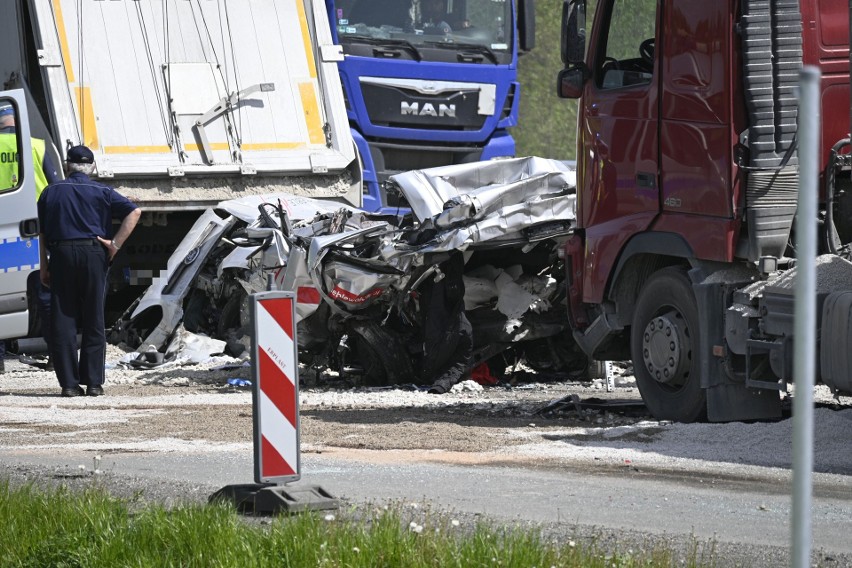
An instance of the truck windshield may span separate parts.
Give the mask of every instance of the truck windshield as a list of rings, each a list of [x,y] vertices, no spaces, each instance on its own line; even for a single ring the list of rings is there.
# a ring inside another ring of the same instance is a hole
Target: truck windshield
[[[334,17],[340,41],[343,45],[368,41],[373,45],[386,40],[389,47],[404,45],[418,48],[424,46],[475,52],[486,55],[485,61],[494,61],[493,53],[510,52],[513,39],[511,0],[341,0],[336,4]],[[427,53],[423,58],[429,58]]]

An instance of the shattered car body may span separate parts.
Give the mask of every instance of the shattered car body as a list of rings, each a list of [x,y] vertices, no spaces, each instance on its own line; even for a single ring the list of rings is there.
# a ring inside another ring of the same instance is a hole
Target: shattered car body
[[[223,202],[200,218],[170,259],[167,269],[118,323],[111,338],[165,352],[178,326],[225,339],[232,350],[240,350],[239,338],[248,331],[248,295],[269,289],[292,290],[297,294],[298,340],[301,360],[318,368],[327,367],[368,384],[429,383],[440,393],[486,362],[499,374],[508,362],[523,358],[533,369],[558,371],[584,369],[587,362],[567,332],[565,270],[557,252],[574,225],[575,185],[573,172],[560,162],[538,158],[521,158],[404,172],[390,178],[410,206],[410,211],[396,216],[374,215],[335,203],[284,194],[257,196]]]

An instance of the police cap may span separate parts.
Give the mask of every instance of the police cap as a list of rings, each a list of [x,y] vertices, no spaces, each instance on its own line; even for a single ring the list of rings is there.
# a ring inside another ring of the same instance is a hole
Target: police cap
[[[66,157],[66,162],[81,164],[90,164],[94,163],[94,154],[87,146],[79,145],[68,149]]]

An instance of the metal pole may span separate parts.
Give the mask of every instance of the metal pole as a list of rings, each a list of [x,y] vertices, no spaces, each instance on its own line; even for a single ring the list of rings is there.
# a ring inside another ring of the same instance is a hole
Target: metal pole
[[[792,568],[809,568],[812,544],[812,518],[811,514],[814,424],[813,413],[813,393],[816,365],[816,267],[817,239],[818,161],[820,126],[820,71],[817,67],[805,66],[800,73],[800,97],[798,114],[799,128],[799,145],[798,154],[800,171],[796,227],[797,253],[794,322],[794,365],[795,395],[793,403],[793,488],[791,518],[792,536]]]

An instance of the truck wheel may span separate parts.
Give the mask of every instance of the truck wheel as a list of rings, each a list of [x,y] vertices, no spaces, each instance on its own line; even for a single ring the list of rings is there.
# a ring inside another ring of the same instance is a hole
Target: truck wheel
[[[637,385],[644,401],[652,415],[658,419],[682,422],[691,422],[706,419],[706,393],[701,387],[697,370],[699,341],[698,334],[698,310],[690,281],[683,268],[671,267],[662,270],[651,277],[642,289],[636,306],[631,329],[631,351]]]

